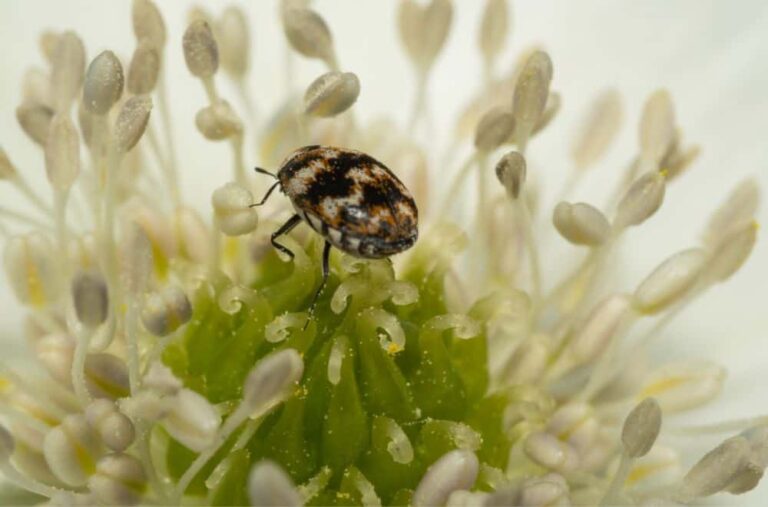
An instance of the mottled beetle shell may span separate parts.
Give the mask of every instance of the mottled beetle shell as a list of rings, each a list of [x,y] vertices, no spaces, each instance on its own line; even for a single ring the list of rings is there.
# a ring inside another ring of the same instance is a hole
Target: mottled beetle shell
[[[418,236],[418,214],[414,199],[400,180],[384,165],[366,154],[351,150],[332,147],[308,146],[294,151],[283,163],[278,173],[281,189],[291,200],[298,215],[335,247],[356,257],[371,258],[382,258],[404,251],[414,244]]]

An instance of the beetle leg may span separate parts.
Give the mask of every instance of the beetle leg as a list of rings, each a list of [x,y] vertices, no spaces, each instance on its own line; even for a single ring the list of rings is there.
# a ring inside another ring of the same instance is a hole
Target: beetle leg
[[[263,205],[267,200],[276,187],[281,183],[278,181],[273,184],[268,190],[260,202],[253,204],[252,204],[248,207],[255,207]]]
[[[270,241],[273,247],[289,256],[291,260],[294,258],[294,253],[286,247],[281,244],[276,242],[277,238],[289,232],[301,221],[301,217],[297,214],[290,218],[270,236]]]
[[[322,279],[320,285],[314,295],[308,310],[308,317],[304,326],[304,330],[308,326],[309,322],[314,314],[314,312],[318,299],[325,287],[329,274],[329,263],[331,243],[325,240],[322,257]]]

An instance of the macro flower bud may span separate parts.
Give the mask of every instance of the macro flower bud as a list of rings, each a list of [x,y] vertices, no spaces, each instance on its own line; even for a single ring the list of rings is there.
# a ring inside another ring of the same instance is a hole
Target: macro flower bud
[[[45,146],[48,136],[49,126],[54,115],[53,109],[41,103],[27,102],[23,102],[16,110],[16,117],[21,127],[30,139],[39,145]]]
[[[162,53],[166,40],[166,27],[161,15],[157,7],[153,1],[149,0],[134,0],[132,8],[132,23],[135,36],[138,41],[146,40],[155,48]]]
[[[570,353],[575,364],[582,364],[592,360],[602,353],[619,330],[631,310],[631,299],[625,295],[619,294],[610,296],[605,299],[595,307],[581,327],[577,329],[569,344]]]
[[[683,484],[680,492],[683,499],[692,499],[706,497],[724,490],[736,478],[748,461],[750,450],[749,442],[743,436],[736,436],[726,440],[709,452],[690,469],[683,479]]]
[[[610,234],[610,224],[599,209],[585,203],[577,203],[573,204],[562,201],[556,205],[553,215],[553,222],[557,230],[565,239],[574,244],[579,245],[597,246],[605,242]]]
[[[575,449],[569,444],[560,440],[555,436],[547,432],[539,431],[530,433],[524,442],[524,452],[534,462],[546,468],[561,472],[566,472],[574,470],[578,465],[578,455]]]
[[[694,248],[679,252],[670,257],[663,262],[649,275],[643,281],[634,292],[634,304],[636,309],[645,314],[655,314],[667,308],[671,305],[681,300],[697,282],[707,260],[705,252],[699,248]]]
[[[181,288],[171,285],[149,295],[144,303],[141,314],[142,321],[146,329],[155,336],[165,336],[171,333],[191,319],[192,308],[189,300]]]
[[[460,490],[469,490],[475,484],[479,471],[479,462],[475,454],[466,450],[454,450],[445,454],[431,465],[429,467],[413,493],[413,507],[444,505],[453,491]]]
[[[248,494],[251,505],[269,507],[298,507],[304,504],[301,495],[294,485],[291,479],[280,466],[269,460],[261,460],[254,464],[249,474],[248,481]]]
[[[85,66],[85,50],[81,39],[73,31],[68,31],[56,36],[51,62],[50,86],[52,103],[56,111],[67,112],[76,98],[83,82]]]
[[[198,129],[208,140],[224,140],[241,134],[243,129],[242,122],[238,116],[227,101],[220,100],[215,103],[200,109],[196,115],[195,122]]]
[[[80,414],[72,414],[65,417],[60,425],[53,428],[46,434],[43,444],[43,450],[46,461],[51,470],[57,478],[69,486],[78,487],[85,485],[91,472],[92,463],[96,460],[99,450],[99,443],[96,435],[89,426],[84,415]]]
[[[219,63],[218,47],[214,36],[208,23],[202,20],[198,20],[191,23],[187,28],[183,37],[183,50],[186,63],[190,73],[199,78],[207,78],[211,77],[216,73]]]
[[[323,60],[331,67],[335,67],[335,60],[332,36],[330,30],[322,17],[314,11],[306,8],[290,8],[283,12],[283,26],[286,37],[294,50],[308,58],[314,58]]]
[[[69,189],[76,179],[80,170],[80,143],[76,128],[70,119],[68,112],[55,115],[50,123],[48,137],[44,148],[46,172],[48,179],[53,187],[59,191],[65,191]]]
[[[654,397],[664,412],[669,413],[691,409],[702,405],[712,400],[721,392],[726,370],[714,363],[699,361],[669,363],[664,365],[649,374],[643,382],[639,397]]]
[[[235,78],[243,78],[248,68],[250,58],[249,54],[250,42],[248,27],[248,21],[244,12],[236,6],[228,6],[222,13],[220,18],[216,24],[216,37],[218,44],[221,63],[223,69]]]
[[[97,399],[88,406],[85,411],[85,415],[89,425],[97,431],[103,443],[111,450],[117,452],[121,452],[128,448],[133,442],[135,437],[135,430],[133,424],[128,417],[118,411],[115,405],[112,401],[105,399]]]
[[[281,401],[302,377],[304,365],[300,355],[295,349],[284,349],[267,356],[259,361],[250,372],[245,381],[243,392],[243,402],[249,406],[252,412],[263,414]]]
[[[506,190],[508,195],[514,199],[517,199],[521,191],[526,178],[526,162],[524,156],[516,151],[511,151],[502,157],[496,165],[495,172],[498,179]]]
[[[7,241],[5,249],[4,262],[7,276],[11,286],[18,300],[24,304],[36,307],[41,307],[55,300],[59,294],[61,287],[60,272],[58,268],[58,263],[54,256],[55,249],[50,239],[41,233],[32,233],[25,236],[14,237]]]
[[[118,453],[105,456],[98,461],[95,473],[88,479],[88,487],[93,495],[100,503],[108,505],[135,505],[140,502],[146,489],[147,479],[144,467],[136,457],[126,454]]]
[[[105,115],[120,98],[123,92],[124,82],[123,68],[119,60],[112,51],[103,51],[90,64],[86,73],[83,89],[83,103],[86,110],[93,114]]]
[[[645,174],[636,180],[628,190],[619,203],[614,223],[614,227],[620,230],[630,226],[640,225],[657,211],[663,202],[665,191],[665,178],[661,173],[654,171]]]
[[[172,437],[191,450],[198,452],[203,451],[214,443],[221,421],[221,417],[216,409],[206,398],[194,391],[184,388],[172,397],[165,400],[167,404],[167,412],[162,420],[162,425]]]
[[[660,431],[662,420],[661,408],[656,400],[652,398],[646,398],[632,410],[626,418],[623,425],[621,439],[626,455],[631,458],[638,458],[647,454],[655,442]]]
[[[121,154],[130,151],[139,141],[143,135],[147,126],[153,105],[152,100],[149,96],[145,95],[131,97],[123,104],[115,123],[114,132],[114,137],[115,147]]]
[[[481,118],[477,126],[475,133],[474,144],[477,150],[481,152],[489,152],[494,150],[506,142],[514,130],[515,126],[515,118],[507,108],[497,107],[486,112]]]
[[[332,117],[347,111],[356,101],[360,92],[360,83],[356,75],[350,72],[343,73],[336,71],[331,71],[320,76],[312,82],[307,89],[304,97],[305,113],[309,115],[321,117]]]
[[[102,274],[93,270],[88,271],[80,271],[75,275],[71,285],[71,290],[76,314],[79,321],[85,326],[90,328],[97,327],[106,320],[109,312],[109,302],[107,286]]]
[[[0,146],[0,180],[7,180],[15,177],[18,173],[17,169],[10,160],[7,155],[6,151]]]
[[[486,61],[492,61],[503,49],[509,26],[509,19],[507,0],[487,0],[485,8],[483,12],[479,34],[479,46],[482,54]]]
[[[234,182],[230,182],[214,191],[212,198],[212,202],[219,229],[228,236],[238,236],[252,232],[258,226],[258,215],[255,209],[250,206],[254,203],[252,193],[244,187]]]
[[[618,133],[623,114],[620,96],[616,90],[610,89],[601,93],[594,101],[574,143],[571,152],[571,156],[577,170],[583,170],[593,165],[601,159]]]
[[[640,123],[640,149],[642,158],[657,164],[667,152],[675,137],[675,116],[670,94],[665,90],[656,90],[645,103]],[[656,166],[650,169],[657,169]]]
[[[159,50],[148,40],[141,40],[134,52],[128,69],[126,87],[131,94],[138,95],[150,94],[156,86],[159,75],[161,62],[161,58]]]

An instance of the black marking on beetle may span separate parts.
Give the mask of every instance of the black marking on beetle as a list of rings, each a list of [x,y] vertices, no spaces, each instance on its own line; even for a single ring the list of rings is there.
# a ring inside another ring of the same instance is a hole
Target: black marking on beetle
[[[315,206],[319,205],[322,200],[328,197],[335,198],[342,198],[350,195],[355,182],[344,173],[334,170],[319,172],[315,175],[315,178],[311,185],[310,189],[302,199]]]

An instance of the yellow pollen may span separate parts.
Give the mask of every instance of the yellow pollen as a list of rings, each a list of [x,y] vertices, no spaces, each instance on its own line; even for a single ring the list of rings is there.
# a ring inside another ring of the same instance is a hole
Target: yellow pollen
[[[648,385],[638,396],[638,399],[643,399],[647,397],[651,397],[668,390],[676,387],[679,385],[684,383],[686,379],[682,377],[671,377]]]
[[[632,487],[631,486],[652,474],[664,467],[660,466],[643,465],[639,465],[634,467],[627,477],[625,484],[628,487]]]
[[[575,422],[570,426],[566,428],[556,436],[563,441],[567,441],[574,432],[586,422],[587,418],[586,417]]]
[[[37,270],[35,265],[29,258],[30,258],[28,244],[27,246],[27,261],[25,266],[27,279],[29,298],[31,304],[36,307],[42,307],[45,302],[45,296],[38,270]]]

